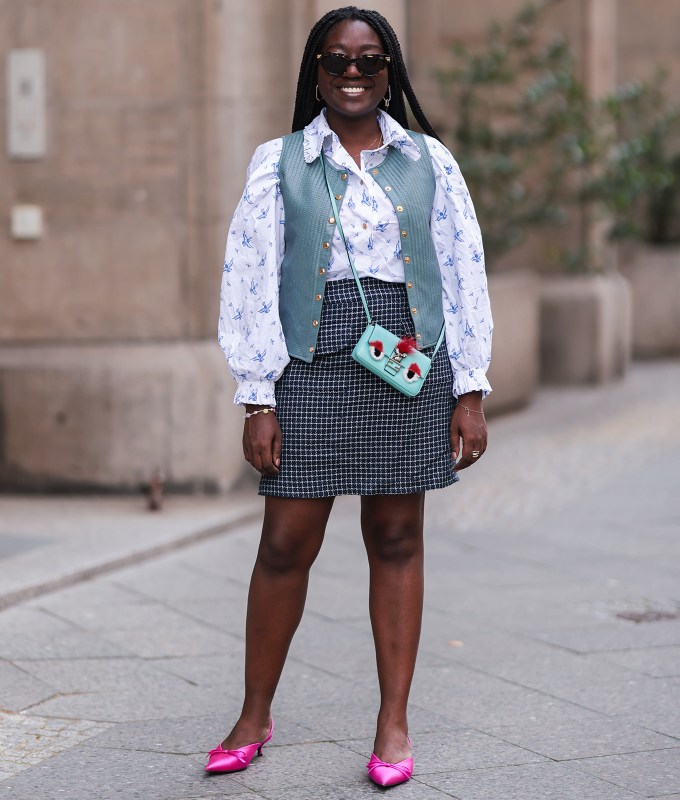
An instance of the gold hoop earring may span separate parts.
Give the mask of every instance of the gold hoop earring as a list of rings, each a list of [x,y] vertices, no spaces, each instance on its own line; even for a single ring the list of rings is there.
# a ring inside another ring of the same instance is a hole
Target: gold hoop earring
[[[388,109],[391,101],[391,86],[388,86],[388,92],[386,96],[384,97],[384,101],[385,109]]]
[[[319,102],[322,102],[323,98],[320,96],[319,91],[319,87],[317,83],[315,91],[316,100]]]

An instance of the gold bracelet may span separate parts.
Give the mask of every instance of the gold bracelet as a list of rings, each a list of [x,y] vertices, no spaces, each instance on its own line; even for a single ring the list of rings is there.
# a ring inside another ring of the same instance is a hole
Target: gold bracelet
[[[468,418],[469,416],[471,411],[474,413],[482,414],[483,416],[484,412],[483,410],[479,411],[470,408],[464,405],[460,404],[460,407],[464,409],[467,413]]]
[[[267,408],[259,409],[244,415],[244,419],[248,419],[251,417],[261,413],[266,414],[270,412],[276,414],[276,409],[273,407],[269,407]]]

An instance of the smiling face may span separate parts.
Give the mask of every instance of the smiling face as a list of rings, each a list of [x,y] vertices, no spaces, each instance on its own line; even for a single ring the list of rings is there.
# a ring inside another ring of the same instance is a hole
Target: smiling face
[[[319,63],[318,72],[318,81],[319,91],[327,105],[329,116],[336,114],[344,118],[360,118],[374,113],[387,91],[389,65],[374,76],[362,76],[355,64],[351,64],[343,75],[330,75]],[[384,54],[385,50],[380,38],[370,25],[360,20],[346,20],[335,25],[329,32],[323,45],[322,53],[338,53],[354,58],[364,55]]]

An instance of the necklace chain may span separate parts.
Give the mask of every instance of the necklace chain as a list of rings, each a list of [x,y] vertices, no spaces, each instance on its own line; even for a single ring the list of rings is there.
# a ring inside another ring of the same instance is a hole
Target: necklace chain
[[[382,131],[379,131],[378,135],[368,146],[363,148],[355,154],[351,153],[347,151],[350,156],[354,159],[358,156],[365,150],[370,150],[375,149],[377,143],[379,147],[382,140]]]

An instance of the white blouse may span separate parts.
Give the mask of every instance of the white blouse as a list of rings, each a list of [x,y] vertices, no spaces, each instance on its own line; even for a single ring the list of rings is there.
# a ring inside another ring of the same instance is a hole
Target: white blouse
[[[274,385],[289,361],[278,310],[278,299],[281,265],[285,249],[285,215],[278,174],[278,164],[282,149],[281,137],[258,146],[250,163],[244,192],[233,216],[227,240],[221,288],[218,340],[238,386],[234,402],[275,405]],[[442,298],[446,330],[446,345],[452,370],[452,390],[455,397],[474,390],[492,391],[485,374],[489,364],[493,326],[487,290],[482,239],[470,196],[456,161],[446,147],[433,138],[425,136],[437,180],[431,218],[431,230],[442,278]],[[348,173],[344,202],[340,210],[340,218],[359,276],[369,276],[390,282],[404,282],[398,219],[393,206],[369,171],[381,164],[392,145],[414,160],[422,157],[418,146],[392,117],[380,110],[379,119],[384,144],[377,150],[361,152],[361,169],[343,147],[321,112],[304,130],[304,158],[309,164],[322,152],[338,168]],[[336,228],[326,279],[333,280],[353,277],[342,240]]]

